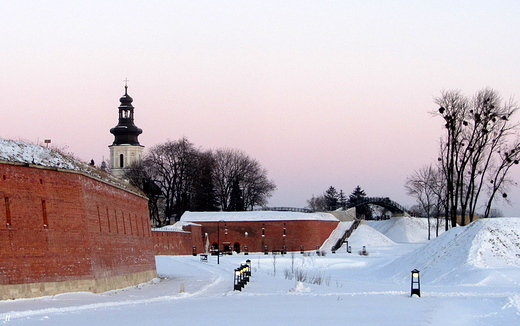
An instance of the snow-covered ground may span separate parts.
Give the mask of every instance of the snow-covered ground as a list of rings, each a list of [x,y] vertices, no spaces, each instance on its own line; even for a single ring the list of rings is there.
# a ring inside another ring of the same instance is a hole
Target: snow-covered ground
[[[10,325],[297,325],[520,325],[520,218],[503,218],[477,221],[466,227],[455,228],[428,242],[425,241],[424,220],[399,218],[387,221],[371,222],[360,226],[348,240],[353,249],[351,255],[342,247],[337,253],[324,256],[297,253],[277,256],[259,254],[222,256],[218,266],[216,257],[209,256],[209,262],[202,262],[195,256],[157,256],[157,267],[160,278],[146,284],[101,294],[71,293],[34,299],[24,299],[0,302],[0,323]],[[240,292],[232,290],[234,269],[249,258],[253,263],[251,282]],[[410,297],[410,271],[415,268],[421,270],[421,297]],[[363,246],[368,250],[368,256],[357,255]],[[295,280],[296,276],[307,279],[305,283]]]

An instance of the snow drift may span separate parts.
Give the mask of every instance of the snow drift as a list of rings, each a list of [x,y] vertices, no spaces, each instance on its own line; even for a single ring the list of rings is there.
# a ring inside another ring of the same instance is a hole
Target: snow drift
[[[431,282],[441,282],[458,283],[470,281],[475,284],[494,277],[492,273],[482,271],[488,269],[493,269],[503,276],[507,277],[504,273],[497,270],[520,267],[520,218],[500,218],[498,219],[480,219],[464,227],[453,228],[420,248],[395,260],[381,269],[385,275],[392,275],[397,279],[409,279],[409,271],[416,268],[420,270],[423,280]]]
[[[395,242],[403,242],[407,243],[412,242],[420,242],[428,240],[428,226],[427,219],[410,217],[396,217],[385,221],[367,221],[367,224],[388,237]],[[435,220],[431,218],[431,238],[435,238]],[[439,234],[443,232],[444,228],[442,223],[439,229]]]

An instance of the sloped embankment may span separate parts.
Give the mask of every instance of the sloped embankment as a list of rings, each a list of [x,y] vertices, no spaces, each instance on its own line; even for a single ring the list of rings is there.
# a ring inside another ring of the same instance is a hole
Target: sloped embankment
[[[478,220],[465,227],[459,227],[451,229],[437,238],[432,240],[422,247],[397,259],[381,269],[381,274],[391,275],[397,279],[404,279],[409,278],[410,271],[416,268],[420,270],[423,281],[436,282],[460,283],[468,280],[468,276],[474,276],[471,282],[478,282],[493,277],[492,270],[520,267],[520,218],[501,218],[499,219],[484,219]]]

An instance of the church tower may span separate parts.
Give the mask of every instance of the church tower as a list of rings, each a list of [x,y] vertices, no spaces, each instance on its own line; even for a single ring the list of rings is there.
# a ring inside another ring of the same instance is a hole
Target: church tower
[[[142,129],[138,128],[134,123],[134,108],[132,105],[133,100],[127,93],[128,86],[125,84],[125,94],[120,98],[119,115],[119,121],[117,125],[109,130],[115,137],[113,144],[109,146],[110,150],[110,168],[113,174],[118,176],[122,176],[125,168],[128,168],[133,162],[141,160],[144,146],[140,145],[137,137],[142,133]]]

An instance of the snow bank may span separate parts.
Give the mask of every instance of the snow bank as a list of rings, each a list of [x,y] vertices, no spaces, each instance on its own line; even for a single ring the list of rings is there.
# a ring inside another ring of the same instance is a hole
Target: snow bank
[[[278,211],[258,211],[236,212],[191,212],[187,211],[182,216],[180,220],[184,222],[216,222],[221,220],[230,221],[275,221],[298,220],[309,220],[332,221],[339,221],[332,214],[326,213],[309,213]]]
[[[501,218],[497,219],[480,219],[464,227],[452,228],[437,238],[432,240],[424,246],[412,252],[397,259],[382,269],[386,275],[393,275],[397,278],[407,278],[411,270],[416,268],[421,271],[421,276],[432,282],[451,282],[459,283],[469,281],[477,283],[494,276],[488,272],[482,270],[489,269],[516,268],[520,267],[520,218]]]
[[[390,246],[394,245],[394,241],[389,238],[373,228],[365,224],[361,224],[351,235],[348,240],[350,245],[357,246]]]
[[[337,228],[332,231],[330,236],[329,237],[323,244],[320,248],[321,251],[331,251],[332,247],[340,240],[348,229],[352,226],[353,222],[354,221],[349,221],[347,222],[342,222],[338,223]]]
[[[388,237],[395,242],[422,242],[428,240],[428,223],[427,219],[410,217],[397,217],[382,221],[367,221],[367,224]],[[431,227],[431,238],[435,238],[435,220],[431,219],[432,224]],[[439,230],[439,234],[443,232],[444,228],[440,226]]]

